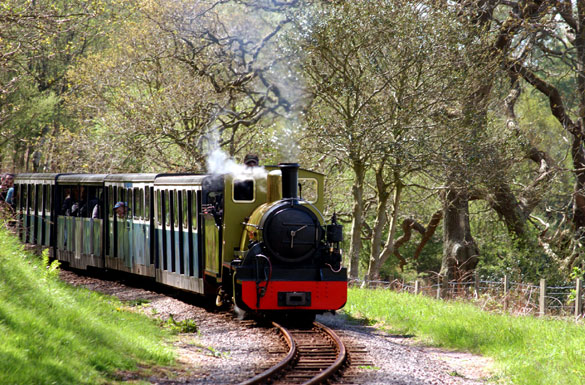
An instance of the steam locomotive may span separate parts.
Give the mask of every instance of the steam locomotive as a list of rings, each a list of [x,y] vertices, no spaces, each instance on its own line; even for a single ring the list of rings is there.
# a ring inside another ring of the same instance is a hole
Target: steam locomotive
[[[18,174],[15,180],[16,208],[22,242],[49,248],[52,257],[77,269],[97,268],[121,271],[147,277],[169,286],[215,298],[218,305],[229,301],[244,310],[275,316],[314,318],[315,314],[339,309],[344,306],[347,296],[347,271],[341,264],[342,226],[338,224],[334,215],[328,225],[323,217],[323,174],[301,169],[297,163],[285,163],[278,166],[267,166],[262,174],[251,168],[239,175],[119,174]]]

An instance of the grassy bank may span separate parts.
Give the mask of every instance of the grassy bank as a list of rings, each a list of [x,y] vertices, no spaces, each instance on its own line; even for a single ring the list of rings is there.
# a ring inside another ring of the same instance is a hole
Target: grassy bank
[[[436,346],[470,351],[494,358],[502,375],[512,380],[514,384],[583,384],[585,377],[585,325],[568,321],[510,316],[485,312],[471,305],[455,302],[438,301],[430,298],[386,290],[350,289],[348,301],[345,310],[353,317],[379,321],[392,333],[412,334]]]
[[[154,321],[143,316],[126,311],[118,300],[82,289],[69,287],[58,280],[56,271],[35,257],[24,252],[22,247],[15,238],[0,229],[0,384],[61,384],[112,383],[112,374],[119,370],[132,370],[139,364],[169,364],[173,358],[170,349],[165,346],[166,332],[157,327]]]

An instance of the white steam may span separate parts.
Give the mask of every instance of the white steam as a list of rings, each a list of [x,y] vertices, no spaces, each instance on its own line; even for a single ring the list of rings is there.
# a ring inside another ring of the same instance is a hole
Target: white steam
[[[212,126],[207,133],[202,139],[202,150],[207,152],[206,163],[207,169],[207,173],[214,175],[221,175],[228,174],[235,178],[240,177],[253,177],[254,179],[265,178],[268,172],[261,166],[253,167],[248,167],[242,163],[238,163],[232,159],[229,155],[222,150],[220,146],[219,131],[217,126]]]
[[[298,163],[301,149],[299,144],[303,134],[303,130],[296,117],[292,116],[288,116],[283,119],[280,126],[276,127],[274,134],[271,139],[272,144],[277,150],[280,162],[287,163]]]
[[[253,167],[249,167],[243,164],[237,163],[226,154],[225,152],[218,148],[216,148],[208,154],[206,162],[207,162],[207,169],[208,173],[216,175],[222,174],[227,174],[231,175],[235,178],[240,177],[252,177],[255,179],[266,178],[267,172],[262,166]]]

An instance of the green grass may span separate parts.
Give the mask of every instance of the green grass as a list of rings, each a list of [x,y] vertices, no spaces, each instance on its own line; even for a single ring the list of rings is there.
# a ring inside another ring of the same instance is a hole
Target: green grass
[[[25,252],[16,238],[0,229],[0,384],[89,384],[112,383],[118,370],[135,370],[138,365],[165,365],[173,363],[173,354],[167,342],[170,333],[158,327],[156,321],[130,311],[117,299],[92,292],[85,289],[71,287],[58,280],[54,265],[49,267],[37,257]]]
[[[473,352],[492,357],[495,361],[500,376],[517,384],[585,384],[585,326],[569,320],[542,319],[530,317],[519,317],[485,312],[470,304],[448,301],[438,301],[431,298],[386,290],[359,289],[353,288],[349,290],[348,301],[345,310],[350,316],[379,322],[383,328],[393,333],[412,334],[424,341],[436,346]]]

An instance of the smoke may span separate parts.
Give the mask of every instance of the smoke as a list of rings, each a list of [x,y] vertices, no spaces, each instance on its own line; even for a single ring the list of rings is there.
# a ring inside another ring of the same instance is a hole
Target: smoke
[[[207,173],[214,175],[221,175],[228,174],[234,177],[253,177],[254,179],[265,178],[268,172],[261,166],[253,167],[249,167],[241,163],[237,163],[225,152],[220,148],[220,136],[218,126],[212,126],[209,130],[207,134],[202,137],[200,144],[202,146],[202,150],[207,153],[206,158]]]
[[[284,119],[283,125],[277,128],[271,140],[278,152],[280,161],[284,163],[294,163],[298,162],[300,150],[299,139],[302,131],[297,119],[289,117]]]
[[[257,94],[268,94],[271,105],[264,106],[276,113],[269,113],[265,122],[272,118],[276,121],[272,127],[260,127],[261,122],[255,129],[261,130],[269,136],[261,139],[271,142],[277,161],[290,163],[299,161],[300,147],[303,131],[301,122],[303,118],[302,112],[307,103],[304,80],[299,71],[299,65],[303,59],[303,52],[296,47],[291,46],[293,24],[290,19],[294,13],[298,11],[294,5],[288,6],[285,1],[273,7],[262,7],[253,2],[229,3],[216,6],[213,14],[220,19],[225,29],[221,31],[229,40],[247,42],[243,45],[236,45],[232,48],[246,53],[242,54],[238,51],[235,58],[240,58],[241,62],[235,60],[240,72],[254,74],[254,76],[241,78],[246,80],[246,87],[250,87]],[[226,154],[219,151],[220,144],[209,142],[207,165],[208,172],[238,175],[246,171],[246,167],[235,162]],[[213,141],[219,142],[219,135],[217,129],[210,131]],[[233,22],[234,15],[237,15],[237,22]],[[259,174],[259,170],[253,170],[253,174]]]
[[[242,164],[237,163],[232,159],[225,152],[219,148],[214,148],[208,155],[206,160],[208,173],[216,175],[230,174],[234,177],[252,177],[255,179],[266,178],[267,172],[262,166],[252,167],[248,167]]]

